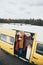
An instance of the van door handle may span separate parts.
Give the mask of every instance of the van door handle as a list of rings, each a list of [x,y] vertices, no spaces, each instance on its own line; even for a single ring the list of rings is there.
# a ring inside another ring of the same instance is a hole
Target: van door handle
[[[33,56],[34,59],[39,59],[37,58]]]
[[[9,48],[12,49],[14,48]]]

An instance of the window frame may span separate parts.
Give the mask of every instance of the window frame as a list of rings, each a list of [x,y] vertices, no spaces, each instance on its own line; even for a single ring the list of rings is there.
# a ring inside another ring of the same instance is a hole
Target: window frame
[[[36,53],[40,54],[40,55],[43,55],[43,50],[40,50],[43,49],[42,47],[40,47],[40,46],[43,46],[43,44],[37,43],[37,45],[36,45]],[[40,48],[38,48],[38,44]],[[39,44],[40,44],[40,45]]]
[[[11,45],[14,45],[15,41],[14,42],[14,37],[10,36],[9,37],[9,42],[7,42]],[[10,38],[13,38],[13,43],[10,42]]]
[[[10,37],[14,38],[15,39],[13,36],[10,36],[5,34],[0,34],[0,40],[9,44],[10,44],[10,45],[14,45],[15,41],[12,43],[14,44],[12,44],[8,41],[7,42],[7,37],[8,37],[10,41]],[[1,35],[5,35],[6,37],[6,41],[5,41],[1,39]]]
[[[7,35],[3,34],[0,34],[0,40],[1,40],[5,42],[7,41]],[[1,39],[2,35],[6,36],[6,37],[5,41],[2,37]]]

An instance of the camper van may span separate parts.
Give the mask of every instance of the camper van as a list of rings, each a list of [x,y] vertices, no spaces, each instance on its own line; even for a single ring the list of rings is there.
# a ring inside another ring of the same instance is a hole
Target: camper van
[[[36,39],[36,33],[28,32],[29,31],[24,31],[12,29],[2,29],[1,27],[0,32],[0,45],[1,49],[2,49],[7,52],[14,56],[16,56],[21,59],[28,62],[37,64],[40,65],[38,64],[43,65],[43,60],[42,62],[43,58],[43,55],[42,57],[43,53],[43,43],[38,42],[37,44]]]

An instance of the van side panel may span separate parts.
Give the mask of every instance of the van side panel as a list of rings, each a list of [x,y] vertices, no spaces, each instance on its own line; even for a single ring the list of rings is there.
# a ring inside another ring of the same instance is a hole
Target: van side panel
[[[1,40],[4,38],[1,39],[1,36],[0,39],[0,45],[2,49],[13,55],[14,55],[14,47],[15,39],[16,31],[14,30],[6,29],[8,30],[4,29],[0,29],[0,35],[3,34],[7,35],[6,36],[6,41]],[[9,40],[10,38],[11,37],[14,39],[14,43],[11,44],[10,41],[12,42],[13,41]]]

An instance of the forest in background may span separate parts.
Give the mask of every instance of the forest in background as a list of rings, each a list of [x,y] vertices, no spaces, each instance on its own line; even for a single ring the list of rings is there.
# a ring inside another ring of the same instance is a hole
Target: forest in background
[[[21,23],[26,24],[30,24],[34,25],[43,26],[43,20],[39,19],[14,19],[16,20],[12,19],[0,19],[0,23],[19,23],[23,24]]]

